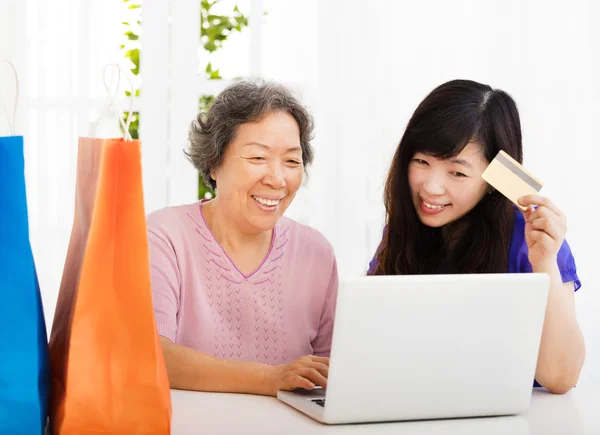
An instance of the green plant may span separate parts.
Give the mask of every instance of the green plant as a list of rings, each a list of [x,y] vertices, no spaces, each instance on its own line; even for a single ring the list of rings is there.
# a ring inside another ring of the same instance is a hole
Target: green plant
[[[208,53],[212,53],[222,48],[223,44],[233,32],[240,32],[248,26],[248,18],[242,14],[237,5],[229,15],[221,15],[214,13],[213,8],[221,0],[195,0],[201,3],[200,16],[200,40],[203,47]],[[124,52],[124,57],[130,61],[132,74],[139,75],[140,69],[140,48],[139,37],[141,29],[141,18],[142,4],[141,0],[122,0],[131,16],[129,20],[122,22],[126,30],[124,34],[125,40],[121,47]],[[215,193],[210,187],[205,184],[203,178],[198,176],[198,198],[213,197]],[[208,80],[218,80],[223,79],[219,69],[214,69],[212,63],[208,62],[204,70]],[[129,131],[133,138],[139,138],[139,112],[134,112]],[[215,96],[206,94],[199,97],[199,112],[205,112]],[[135,89],[135,96],[140,96],[140,89]],[[128,112],[124,112],[123,117],[127,118]],[[130,92],[126,90],[126,95],[131,96]]]

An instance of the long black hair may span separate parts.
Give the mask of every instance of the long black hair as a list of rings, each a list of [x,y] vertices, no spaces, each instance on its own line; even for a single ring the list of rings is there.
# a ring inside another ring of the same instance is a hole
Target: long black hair
[[[522,162],[522,140],[519,114],[514,100],[506,92],[469,80],[454,80],[438,86],[418,106],[411,118],[394,156],[385,187],[384,199],[387,215],[387,228],[377,254],[378,265],[372,273],[380,275],[449,273],[504,273],[508,271],[508,257],[514,221],[514,209],[511,202],[496,191],[487,194],[471,211],[457,221],[447,224],[450,234],[460,229],[463,236],[450,246],[444,240],[441,228],[428,227],[419,220],[412,198],[408,178],[409,164],[415,153],[420,152],[441,159],[456,157],[472,140],[482,145],[484,157],[490,162],[501,149],[516,160]]]

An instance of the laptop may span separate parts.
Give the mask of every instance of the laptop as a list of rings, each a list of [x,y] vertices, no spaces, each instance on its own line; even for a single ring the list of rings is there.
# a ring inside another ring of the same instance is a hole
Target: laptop
[[[327,389],[279,391],[277,398],[322,423],[333,424],[512,415],[526,411],[530,402],[550,282],[547,274],[484,274],[458,275],[368,276],[341,281],[338,294]]]

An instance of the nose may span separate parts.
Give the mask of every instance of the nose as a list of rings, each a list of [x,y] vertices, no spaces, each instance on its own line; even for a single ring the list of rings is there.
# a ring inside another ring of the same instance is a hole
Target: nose
[[[272,162],[269,166],[269,170],[267,174],[262,178],[264,183],[270,186],[274,189],[282,189],[286,187],[285,175],[284,174],[284,169],[281,163],[276,162]]]
[[[441,176],[432,173],[423,183],[423,188],[426,194],[433,196],[439,196],[445,194],[445,188],[443,180]]]

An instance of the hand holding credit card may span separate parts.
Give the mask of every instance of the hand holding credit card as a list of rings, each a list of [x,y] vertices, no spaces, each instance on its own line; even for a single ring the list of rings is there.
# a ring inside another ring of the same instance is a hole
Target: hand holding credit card
[[[484,180],[523,210],[527,210],[527,208],[519,204],[518,199],[523,196],[539,193],[544,184],[504,151],[500,151],[492,161],[482,175]]]

